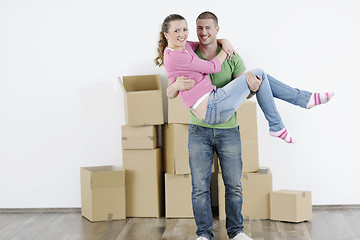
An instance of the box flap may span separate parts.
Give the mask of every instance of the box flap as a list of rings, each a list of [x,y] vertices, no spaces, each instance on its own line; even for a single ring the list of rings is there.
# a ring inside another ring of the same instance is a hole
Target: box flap
[[[123,85],[127,93],[128,92],[145,91],[158,90],[162,90],[161,86],[160,75],[158,74],[156,75],[149,75],[129,76],[123,76]]]
[[[293,190],[288,190],[284,189],[282,190],[278,190],[273,193],[289,194],[304,196],[305,196],[307,192],[311,192],[309,191]]]
[[[91,177],[90,182],[90,189],[106,188],[121,187],[125,186],[125,170],[123,169],[117,168],[113,166],[101,166],[97,167],[87,167],[81,168],[86,171],[90,172]]]

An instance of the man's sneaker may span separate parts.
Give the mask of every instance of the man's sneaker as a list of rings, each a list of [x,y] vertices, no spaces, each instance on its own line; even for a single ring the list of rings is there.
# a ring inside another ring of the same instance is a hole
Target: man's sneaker
[[[205,237],[198,237],[197,240],[210,240]]]
[[[231,240],[253,240],[252,238],[248,237],[245,233],[241,232],[242,233],[238,233],[235,237],[230,239]]]

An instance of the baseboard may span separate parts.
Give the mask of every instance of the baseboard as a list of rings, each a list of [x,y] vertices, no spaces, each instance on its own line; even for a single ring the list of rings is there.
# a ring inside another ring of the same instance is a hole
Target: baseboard
[[[77,212],[81,212],[81,208],[0,208],[0,213],[62,213]]]
[[[0,208],[0,213],[62,213],[77,212],[81,212],[81,208]],[[360,204],[353,204],[351,205],[314,205],[312,206],[313,210],[324,210],[329,209],[327,210],[336,209],[347,209],[360,208]]]
[[[360,204],[353,204],[349,205],[314,205],[312,206],[313,210],[330,209],[345,209],[360,208]]]

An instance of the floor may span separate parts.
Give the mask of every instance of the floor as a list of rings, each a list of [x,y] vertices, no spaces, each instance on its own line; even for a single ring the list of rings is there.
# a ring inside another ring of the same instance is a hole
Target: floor
[[[196,239],[195,231],[196,227],[193,219],[137,218],[128,218],[124,220],[117,221],[92,223],[81,216],[79,210],[74,210],[70,211],[51,212],[47,211],[38,212],[18,211],[0,211],[0,240],[32,240],[30,239],[42,240],[120,240],[124,239],[129,240],[155,240],[159,239],[176,240],[192,240]],[[319,240],[355,240],[360,239],[360,207],[353,207],[349,208],[314,208],[313,213],[313,220],[297,224],[266,220],[245,220],[244,225],[244,231],[255,240],[274,240],[287,239],[292,240],[299,239],[306,240],[310,239]],[[214,240],[227,239],[225,225],[225,221],[220,221],[215,218],[214,221],[213,231],[215,235]]]

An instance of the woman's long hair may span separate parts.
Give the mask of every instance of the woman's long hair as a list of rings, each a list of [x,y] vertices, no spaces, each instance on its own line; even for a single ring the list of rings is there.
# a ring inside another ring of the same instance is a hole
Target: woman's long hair
[[[155,64],[160,67],[161,66],[163,65],[164,61],[164,51],[167,46],[168,46],[168,42],[166,38],[165,37],[164,33],[168,33],[170,27],[170,23],[173,21],[180,20],[185,20],[185,18],[180,15],[176,14],[171,14],[165,18],[162,24],[162,26],[160,34],[160,39],[158,43],[158,47],[157,52],[158,50],[158,55],[154,60]]]

